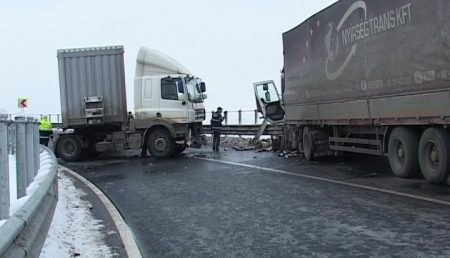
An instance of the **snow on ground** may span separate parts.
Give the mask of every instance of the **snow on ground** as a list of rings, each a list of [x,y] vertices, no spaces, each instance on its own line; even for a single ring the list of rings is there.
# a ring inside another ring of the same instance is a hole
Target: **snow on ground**
[[[111,250],[106,244],[101,231],[103,227],[102,221],[94,219],[90,210],[91,204],[81,198],[87,194],[84,191],[75,187],[71,179],[63,173],[58,173],[58,184],[59,198],[53,220],[45,243],[42,251],[40,257],[44,258],[63,257],[90,257],[94,258],[101,257],[116,257],[118,254],[113,254]]]
[[[91,205],[86,201],[81,199],[86,193],[81,190],[76,188],[70,178],[64,174],[58,173],[58,189],[59,193],[58,200],[53,220],[47,238],[40,256],[44,258],[65,257],[91,257],[95,258],[100,257],[117,257],[117,254],[113,254],[109,247],[105,243],[101,230],[103,228],[102,221],[94,219],[90,211]],[[26,196],[17,199],[17,180],[16,155],[9,155],[9,175],[10,197],[10,216],[14,215],[37,189],[42,181],[51,170],[53,161],[50,155],[43,150],[40,155],[41,166],[33,182],[27,187]],[[7,221],[5,220],[0,220],[0,227]]]
[[[16,159],[15,155],[9,155],[9,173],[10,193],[10,203],[13,204],[17,199],[17,182],[16,163]]]

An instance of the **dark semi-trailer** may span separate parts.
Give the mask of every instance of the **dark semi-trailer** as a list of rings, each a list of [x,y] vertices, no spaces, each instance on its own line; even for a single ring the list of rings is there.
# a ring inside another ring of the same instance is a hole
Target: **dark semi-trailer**
[[[268,82],[255,83],[255,90],[261,105],[266,106],[267,116],[278,120],[282,111],[277,105],[284,106],[284,121],[285,127],[284,142],[286,148],[300,150],[308,160],[348,152],[388,156],[391,169],[396,176],[408,178],[422,173],[427,182],[438,184],[448,182],[450,167],[450,132],[448,127],[450,123],[450,0],[369,0],[363,1],[341,0],[311,17],[296,27],[283,34],[284,69],[282,76],[282,101],[270,96],[272,83]]]

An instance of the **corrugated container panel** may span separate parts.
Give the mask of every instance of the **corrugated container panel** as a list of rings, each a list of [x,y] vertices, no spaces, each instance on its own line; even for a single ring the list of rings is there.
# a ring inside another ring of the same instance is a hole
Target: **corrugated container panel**
[[[285,80],[284,101],[287,106],[318,104],[326,102],[334,102],[360,100],[396,95],[406,95],[431,92],[450,89],[450,1],[444,0],[366,0],[362,1],[340,0],[331,6],[316,14],[298,26],[283,34]]]
[[[104,124],[121,124],[126,122],[127,116],[125,78],[123,55],[124,51],[122,46],[113,46],[111,47],[68,49],[58,50],[58,59],[61,97],[61,109],[63,117],[63,123],[64,127],[74,127],[85,126],[87,122],[85,115],[85,107],[84,98],[99,96],[103,98],[104,117],[103,118]]]

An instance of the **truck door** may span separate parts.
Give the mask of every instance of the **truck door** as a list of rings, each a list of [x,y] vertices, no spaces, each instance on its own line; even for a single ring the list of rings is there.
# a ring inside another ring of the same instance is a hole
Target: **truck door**
[[[184,86],[181,78],[166,77],[161,79],[161,89],[160,112],[163,119],[169,119],[177,123],[188,123],[188,112],[185,94],[184,90]]]
[[[270,123],[274,123],[279,122],[284,119],[284,107],[275,85],[273,81],[264,81],[262,82],[258,82],[254,83],[254,89],[258,111],[262,113],[264,118],[266,118]]]

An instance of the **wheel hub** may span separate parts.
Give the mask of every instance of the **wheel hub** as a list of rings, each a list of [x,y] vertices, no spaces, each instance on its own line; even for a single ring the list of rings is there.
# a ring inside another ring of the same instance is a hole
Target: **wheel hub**
[[[397,156],[400,161],[403,161],[405,158],[405,154],[404,145],[399,141],[397,145]]]
[[[436,148],[437,147],[433,145],[433,146],[430,153],[430,160],[434,163],[440,162],[439,161],[439,157],[438,152]]]
[[[404,156],[404,151],[401,147],[399,150],[398,148],[398,155],[401,160]]]
[[[438,169],[440,160],[439,159],[439,152],[434,142],[430,141],[429,141],[426,146],[426,148],[428,155],[428,163],[430,167],[434,170]]]
[[[67,153],[71,153],[74,152],[75,148],[76,147],[72,144],[74,143],[68,142],[64,145],[64,149]]]
[[[167,142],[162,138],[157,138],[154,142],[154,147],[156,151],[161,152],[165,151],[167,147]]]

